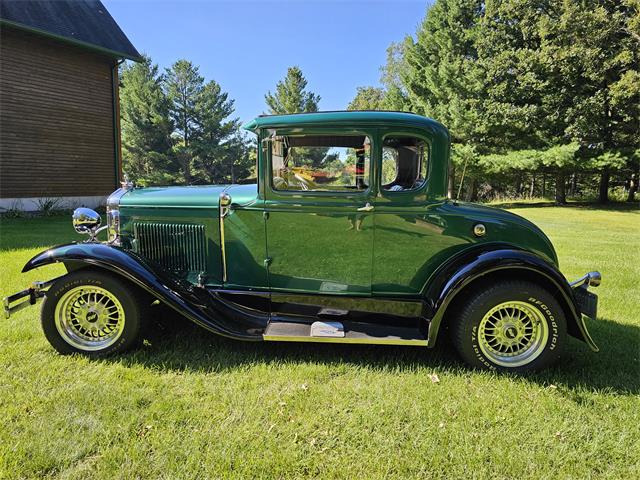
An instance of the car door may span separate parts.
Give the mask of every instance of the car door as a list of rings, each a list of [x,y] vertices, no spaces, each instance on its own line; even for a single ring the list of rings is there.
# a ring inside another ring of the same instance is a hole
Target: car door
[[[390,130],[381,136],[381,176],[379,194],[374,202],[376,226],[374,244],[372,290],[373,295],[419,295],[431,267],[438,264],[438,256],[458,247],[464,240],[447,234],[447,221],[441,214],[439,208],[443,200],[431,196],[429,191],[431,170],[445,166],[431,164],[433,145],[431,138],[422,131],[407,128],[399,131]]]
[[[269,285],[273,291],[289,291],[341,295],[370,295],[371,289],[373,234],[374,227],[371,203],[371,136],[364,132],[301,131],[294,132],[282,131],[274,132],[261,153],[266,156],[265,205]]]

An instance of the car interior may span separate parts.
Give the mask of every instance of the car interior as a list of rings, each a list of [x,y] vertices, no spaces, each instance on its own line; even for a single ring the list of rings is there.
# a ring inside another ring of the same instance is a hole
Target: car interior
[[[383,142],[383,165],[382,190],[394,192],[414,190],[423,186],[426,180],[427,175],[429,151],[427,143],[420,139],[413,137],[390,136],[385,138]]]
[[[292,135],[273,137],[271,152],[273,186],[275,190],[306,191],[340,191],[365,190],[368,186],[370,158],[370,142],[368,136],[356,135],[343,136],[325,135]],[[386,136],[383,142],[382,165],[382,191],[399,192],[420,189],[426,182],[429,156],[429,146],[423,139],[407,136]]]
[[[288,136],[276,137],[272,143],[272,163],[273,187],[277,190],[338,191],[351,190],[366,190],[368,186],[370,155],[370,142],[368,136],[358,135],[341,136],[323,135],[305,135],[303,136]]]

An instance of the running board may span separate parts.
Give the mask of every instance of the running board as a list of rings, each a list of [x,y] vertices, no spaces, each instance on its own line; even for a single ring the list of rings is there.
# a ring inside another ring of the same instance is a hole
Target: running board
[[[352,322],[320,321],[312,323],[271,321],[268,325],[263,335],[264,341],[297,342],[338,343],[355,344],[368,344],[428,346],[428,340],[417,328],[401,327],[394,327],[358,322]]]

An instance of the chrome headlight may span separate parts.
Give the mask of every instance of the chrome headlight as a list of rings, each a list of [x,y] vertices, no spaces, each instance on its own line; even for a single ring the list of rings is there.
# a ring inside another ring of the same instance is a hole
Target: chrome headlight
[[[88,208],[78,208],[73,212],[72,219],[74,228],[78,234],[88,234],[93,238],[101,224],[101,218],[99,214],[93,210]]]

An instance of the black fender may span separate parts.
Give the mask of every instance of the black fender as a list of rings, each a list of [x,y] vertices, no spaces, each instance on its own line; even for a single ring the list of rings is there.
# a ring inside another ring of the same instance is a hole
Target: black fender
[[[485,276],[487,280],[515,275],[537,281],[550,290],[560,302],[565,314],[569,334],[587,343],[595,351],[599,351],[587,330],[571,286],[557,267],[534,253],[516,248],[511,248],[484,246],[464,253],[454,258],[436,271],[423,290],[423,295],[431,307],[433,314],[429,325],[428,344],[434,346],[439,328],[447,310],[457,295],[473,282],[477,281]]]
[[[259,312],[249,312],[225,301],[219,294],[193,285],[182,280],[159,267],[152,264],[133,252],[102,243],[73,243],[53,247],[33,257],[23,268],[22,273],[45,265],[63,262],[69,271],[87,267],[101,268],[112,272],[131,282],[193,322],[213,332],[226,337],[244,340],[261,340],[268,318]]]

